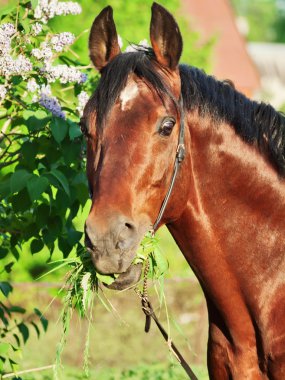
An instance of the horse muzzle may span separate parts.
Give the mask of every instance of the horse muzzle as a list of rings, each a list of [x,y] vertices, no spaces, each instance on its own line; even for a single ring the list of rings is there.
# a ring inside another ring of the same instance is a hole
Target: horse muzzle
[[[97,271],[101,274],[107,275],[114,274],[119,274],[119,275],[115,282],[108,287],[112,289],[122,290],[138,282],[141,274],[141,265],[132,265],[138,245],[140,241],[135,224],[121,216],[108,222],[108,228],[104,231],[102,227],[95,223],[93,218],[87,219],[85,226],[85,244],[91,255],[92,261]]]

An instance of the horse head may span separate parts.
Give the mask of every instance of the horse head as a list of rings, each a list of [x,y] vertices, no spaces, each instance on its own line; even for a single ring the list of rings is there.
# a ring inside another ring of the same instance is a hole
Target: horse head
[[[181,120],[181,105],[179,101],[181,88],[178,63],[182,50],[182,38],[178,27],[172,15],[157,3],[153,3],[150,30],[151,49],[137,45],[134,51],[121,54],[111,6],[107,7],[96,17],[92,26],[89,41],[90,58],[101,75],[97,89],[86,105],[81,123],[86,132],[87,146],[87,174],[92,201],[91,209],[85,225],[86,243],[97,271],[103,274],[120,274],[113,287],[119,289],[127,287],[139,280],[141,269],[140,265],[132,265],[138,245],[147,231],[152,229],[171,180],[179,135],[179,128]],[[175,191],[172,195],[160,225],[179,217],[187,198],[185,192]],[[178,187],[188,188],[182,180]]]

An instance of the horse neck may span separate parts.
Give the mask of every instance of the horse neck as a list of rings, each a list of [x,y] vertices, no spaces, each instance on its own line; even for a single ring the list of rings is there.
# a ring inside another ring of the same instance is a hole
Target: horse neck
[[[192,111],[187,116],[189,131],[187,147],[190,173],[180,173],[190,177],[190,189],[187,205],[179,220],[169,226],[170,230],[187,259],[196,272],[202,271],[200,263],[201,258],[205,256],[205,264],[213,266],[213,260],[227,256],[230,263],[237,264],[237,260],[251,260],[258,250],[257,266],[263,266],[263,258],[272,256],[270,250],[274,249],[278,251],[285,248],[281,238],[281,233],[285,228],[285,195],[284,180],[280,180],[275,170],[264,156],[259,153],[256,147],[245,142],[236,133],[233,127],[224,122],[214,123],[210,117],[201,117],[197,111]],[[243,250],[243,258],[239,255]],[[260,230],[256,231],[256,225]]]

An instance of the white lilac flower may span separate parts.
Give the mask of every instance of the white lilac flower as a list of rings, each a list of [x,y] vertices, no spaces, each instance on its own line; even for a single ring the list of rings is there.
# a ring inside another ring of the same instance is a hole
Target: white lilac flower
[[[69,32],[64,32],[54,35],[51,39],[51,43],[52,47],[56,52],[60,52],[63,51],[64,47],[68,45],[70,45],[74,42],[75,38],[74,34],[73,34]]]
[[[39,86],[34,78],[30,78],[27,83],[27,89],[28,91],[33,93],[39,90],[40,87]]]
[[[40,88],[40,93],[43,94],[47,96],[51,96],[52,94],[51,88],[49,84],[45,85],[41,85]]]
[[[7,91],[4,85],[0,85],[0,103],[4,100],[6,95]]]
[[[11,43],[10,38],[6,38],[8,37],[2,33],[0,33],[0,56],[3,56],[10,53],[11,47]]]
[[[134,45],[132,44],[128,46],[125,50],[125,52],[136,52],[137,50],[137,45]],[[139,47],[140,46],[147,48],[149,47],[148,43],[146,39],[143,40],[138,43]]]
[[[15,74],[20,74],[31,71],[33,67],[31,62],[29,59],[22,55],[20,55],[16,58],[15,63]]]
[[[81,117],[83,113],[83,111],[87,102],[89,98],[89,96],[85,91],[81,91],[77,97],[78,99],[78,105],[76,109]]]
[[[65,114],[62,110],[58,100],[56,97],[52,96],[51,97],[46,95],[47,94],[42,93],[40,96],[39,100],[39,104],[46,108],[48,111],[52,112],[52,114],[56,116],[64,119],[65,118]]]
[[[50,19],[56,16],[63,15],[73,14],[74,15],[81,13],[82,9],[80,5],[78,3],[70,1],[68,2],[58,2],[58,0],[39,0],[37,7],[35,9],[34,16],[36,19],[40,19],[42,22],[47,23],[49,19]]]
[[[81,6],[76,2],[69,1],[67,2],[59,2],[58,1],[57,6],[55,11],[56,15],[66,15],[70,14],[75,15],[80,14],[82,10]]]
[[[83,83],[85,82],[87,78],[86,74],[81,73],[79,70],[73,67],[70,67],[66,65],[59,65],[55,66],[47,65],[41,70],[45,73],[47,78],[49,82],[54,82],[58,79],[62,84],[71,83],[69,82]]]
[[[52,58],[53,54],[52,50],[49,45],[45,42],[43,42],[40,47],[40,48],[41,49],[37,48],[32,49],[31,54],[36,58],[40,60],[42,59],[45,62],[49,61]]]
[[[30,60],[24,56],[23,55],[19,55],[15,60],[9,55],[4,55],[2,58],[0,55],[0,74],[7,76],[12,75],[23,74],[32,70],[32,64]]]
[[[5,23],[0,25],[0,33],[6,35],[4,36],[10,37],[17,32],[16,31],[16,30],[13,24],[11,23]]]
[[[32,32],[34,36],[37,36],[40,32],[41,34],[42,29],[42,25],[38,22],[36,22],[36,23],[32,25]]]

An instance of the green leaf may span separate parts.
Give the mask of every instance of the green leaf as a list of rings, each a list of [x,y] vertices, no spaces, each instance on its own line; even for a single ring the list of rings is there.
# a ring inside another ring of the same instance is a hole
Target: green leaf
[[[16,343],[18,346],[19,348],[21,345],[21,343],[18,335],[17,334],[13,334],[14,340],[15,338]]]
[[[47,178],[42,176],[43,177],[41,177],[34,175],[33,176],[29,181],[27,184],[27,189],[30,197],[32,201],[39,199],[41,195],[47,188],[49,184],[49,182]]]
[[[11,197],[11,202],[13,209],[14,212],[16,213],[20,212],[24,212],[29,209],[32,204],[28,192],[26,188],[25,188],[20,191],[20,192],[16,194]]]
[[[72,246],[74,246],[81,238],[83,233],[75,230],[73,229],[69,229],[67,233],[67,237],[68,243]]]
[[[56,169],[53,169],[49,174],[55,178],[57,179],[57,180],[60,184],[68,196],[70,196],[70,192],[69,185],[68,181],[64,174],[60,171]]]
[[[64,139],[67,134],[68,130],[68,126],[67,122],[63,119],[59,118],[53,118],[50,124],[51,131],[54,138],[57,142],[57,143],[61,143]]]
[[[19,306],[13,306],[9,308],[10,312],[14,313],[18,313],[23,314],[27,311],[25,309]]]
[[[66,258],[68,256],[72,249],[73,248],[69,243],[66,238],[65,238],[61,236],[58,239],[58,246],[59,250],[63,253],[63,257]]]
[[[31,324],[34,328],[36,332],[38,338],[40,338],[40,330],[36,323],[32,321]]]
[[[0,17],[11,14],[11,12],[13,12],[16,8],[15,4],[11,5],[7,5],[3,7],[4,6],[1,6]]]
[[[68,123],[70,125],[69,130],[69,134],[70,140],[74,140],[76,138],[80,136],[82,136],[82,134],[78,124],[73,122],[69,120]]]
[[[35,313],[38,317],[39,316],[42,326],[45,332],[47,331],[48,325],[48,321],[43,315],[40,311],[39,309],[35,308],[34,309]]]
[[[1,177],[0,188],[0,195],[2,199],[9,195],[11,190],[10,179],[11,178],[9,178],[5,180],[4,181]]]
[[[168,262],[164,255],[161,253],[159,249],[155,249],[154,254],[157,267],[160,274],[163,274],[168,270],[169,266]]]
[[[9,251],[7,248],[0,247],[0,259],[2,259],[8,255]]]
[[[17,371],[19,367],[18,363],[17,363],[13,360],[10,358],[8,359],[12,372],[17,372]],[[14,380],[21,380],[23,379],[17,376],[11,379]]]
[[[0,320],[2,320],[3,324],[7,327],[9,324],[8,320],[5,315],[6,315],[6,312],[4,312],[5,309],[1,307],[0,308]]]
[[[44,245],[43,241],[40,239],[33,239],[30,246],[31,252],[33,254],[37,253],[41,251],[43,249]]]
[[[11,192],[13,193],[18,192],[24,188],[27,184],[28,180],[32,177],[32,174],[27,171],[23,169],[21,169],[16,171],[15,171],[12,175],[10,179],[10,184]]]
[[[46,225],[48,219],[50,215],[51,209],[49,205],[42,203],[44,204],[40,204],[36,209],[35,207],[34,214],[36,219],[36,223],[39,228],[44,227],[42,226]]]
[[[6,273],[10,273],[12,270],[12,268],[15,263],[14,261],[12,262],[11,262],[4,266],[4,271],[6,271]]]
[[[46,113],[45,111],[41,110],[37,110],[36,112],[27,110],[26,109],[23,113],[23,118],[26,120],[25,124],[29,129],[29,130],[33,132],[42,129],[46,126],[50,119],[50,118]]]
[[[30,117],[34,116],[35,112],[30,110],[24,110],[23,113],[23,118],[24,120],[28,120]]]
[[[102,275],[98,273],[96,273],[96,275],[99,281],[108,285],[110,285],[115,281],[115,277],[114,277],[110,275]]]
[[[29,330],[25,323],[21,323],[17,326],[18,328],[18,329],[22,336],[24,344],[25,343],[26,343],[29,337]]]
[[[21,153],[23,160],[23,164],[26,166],[33,168],[35,164],[35,158],[38,151],[38,146],[37,142],[33,141],[27,141],[23,143],[21,147]]]
[[[5,282],[0,282],[0,289],[5,297],[8,297],[9,293],[13,290],[13,288],[9,283],[4,281]]]

